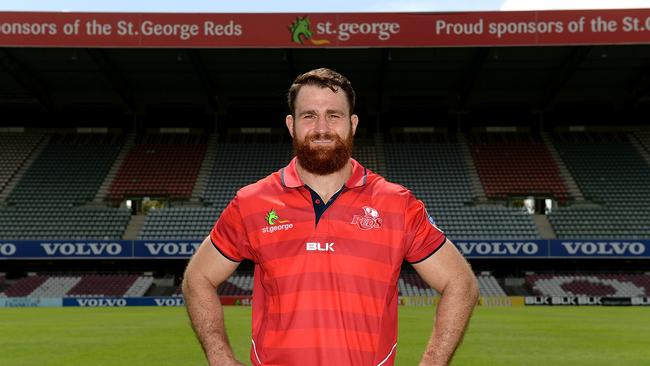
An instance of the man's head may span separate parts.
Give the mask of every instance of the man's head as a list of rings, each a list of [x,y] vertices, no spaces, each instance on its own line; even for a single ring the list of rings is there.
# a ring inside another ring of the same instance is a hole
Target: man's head
[[[353,138],[358,122],[358,117],[352,113],[354,108],[355,94],[349,81],[343,76],[331,70],[322,68],[310,71],[297,77],[290,89],[288,95],[289,108],[291,112],[286,118],[286,124],[293,138],[294,149],[300,166],[311,173],[321,175],[331,174],[343,168],[351,156]]]
[[[319,68],[307,72],[300,75],[295,79],[288,92],[288,106],[291,115],[295,117],[295,104],[296,98],[301,88],[306,85],[313,85],[322,88],[328,88],[334,92],[342,91],[347,99],[349,110],[349,115],[353,115],[356,99],[356,95],[349,80],[344,76],[333,70],[326,68]]]

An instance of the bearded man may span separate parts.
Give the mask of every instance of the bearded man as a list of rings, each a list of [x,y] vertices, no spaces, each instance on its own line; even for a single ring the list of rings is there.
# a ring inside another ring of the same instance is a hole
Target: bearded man
[[[190,319],[210,365],[242,365],[235,358],[228,341],[223,321],[223,311],[215,289],[231,275],[241,261],[248,259],[255,263],[253,297],[252,334],[250,358],[253,365],[393,365],[397,348],[397,329],[398,281],[403,260],[409,262],[426,282],[441,294],[433,332],[422,357],[421,365],[448,365],[461,340],[478,297],[477,283],[469,265],[428,214],[423,203],[404,187],[388,182],[351,158],[353,139],[360,118],[354,114],[355,93],[348,79],[333,70],[320,68],[298,76],[288,91],[289,114],[285,121],[293,142],[296,157],[285,167],[258,182],[240,189],[188,264],[183,283],[183,290]]]

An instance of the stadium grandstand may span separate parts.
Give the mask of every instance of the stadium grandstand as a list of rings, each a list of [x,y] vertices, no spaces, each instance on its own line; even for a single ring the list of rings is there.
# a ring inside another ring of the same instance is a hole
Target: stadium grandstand
[[[557,296],[650,297],[650,46],[648,41],[566,42],[499,44],[488,41],[469,44],[414,45],[388,42],[320,47],[295,44],[186,45],[176,42],[123,47],[112,38],[94,45],[48,42],[21,47],[0,37],[0,247],[0,297],[113,297],[180,296],[179,286],[187,260],[239,188],[256,181],[286,165],[292,157],[291,139],[284,126],[286,89],[297,74],[322,65],[348,75],[358,93],[356,111],[361,116],[353,156],[370,169],[412,190],[441,228],[471,262],[478,278],[482,297]],[[218,291],[222,296],[251,297],[253,263],[246,262]],[[406,297],[436,295],[406,263],[398,284],[399,295]]]

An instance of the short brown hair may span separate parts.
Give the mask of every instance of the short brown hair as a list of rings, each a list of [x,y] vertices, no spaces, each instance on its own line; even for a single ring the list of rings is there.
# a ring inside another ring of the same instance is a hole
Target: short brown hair
[[[291,115],[295,116],[295,100],[301,87],[305,85],[315,85],[324,88],[328,88],[335,92],[336,92],[340,89],[344,91],[348,102],[350,115],[353,113],[355,105],[355,93],[349,80],[344,76],[337,72],[327,68],[318,68],[299,75],[294,81],[289,89],[287,97],[289,110]]]

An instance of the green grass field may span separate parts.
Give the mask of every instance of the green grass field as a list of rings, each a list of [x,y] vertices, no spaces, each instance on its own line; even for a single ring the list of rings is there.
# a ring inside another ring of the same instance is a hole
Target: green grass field
[[[191,330],[183,308],[134,307],[130,308],[0,308],[0,366],[138,365],[205,365],[204,358]],[[520,307],[516,308],[477,308],[463,343],[456,355],[453,365],[590,365],[650,365],[650,308],[631,307]],[[397,365],[416,365],[431,330],[434,308],[400,307],[400,328],[397,358]],[[226,307],[228,333],[236,353],[244,363],[249,364],[248,355],[250,344],[250,307]]]

